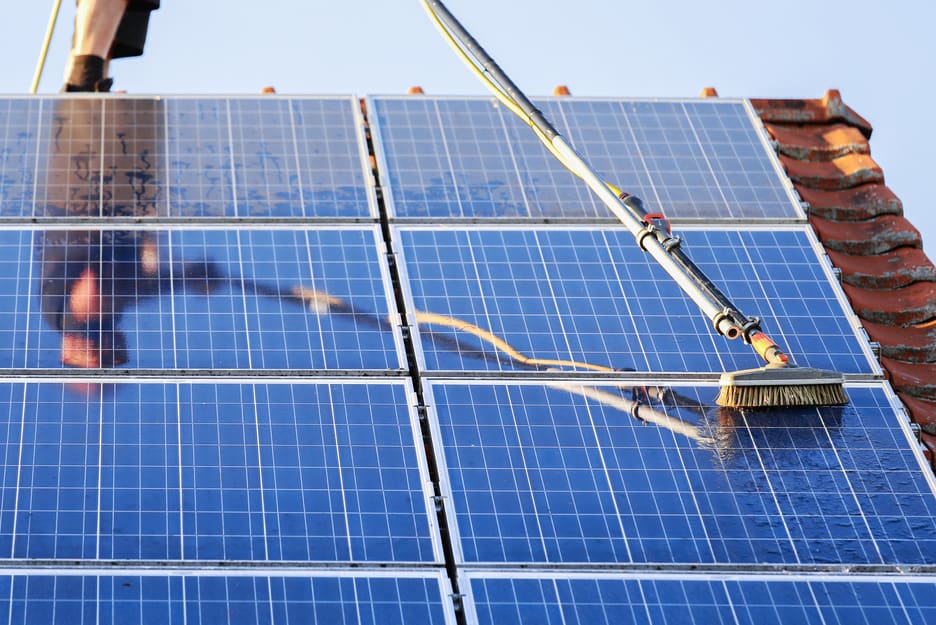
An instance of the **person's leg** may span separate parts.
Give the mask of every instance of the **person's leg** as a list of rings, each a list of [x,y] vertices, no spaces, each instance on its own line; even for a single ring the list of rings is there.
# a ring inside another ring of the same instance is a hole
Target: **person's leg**
[[[96,90],[106,75],[107,63],[116,32],[126,9],[128,0],[79,0],[76,12],[75,29],[72,49],[66,73],[66,90]]]

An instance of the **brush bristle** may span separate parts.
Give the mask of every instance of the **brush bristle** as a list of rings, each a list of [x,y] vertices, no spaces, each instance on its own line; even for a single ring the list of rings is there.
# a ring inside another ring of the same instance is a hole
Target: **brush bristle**
[[[830,383],[828,384],[778,385],[728,385],[721,387],[719,395],[716,401],[717,405],[726,407],[749,408],[830,406],[848,404],[848,398],[841,383]]]

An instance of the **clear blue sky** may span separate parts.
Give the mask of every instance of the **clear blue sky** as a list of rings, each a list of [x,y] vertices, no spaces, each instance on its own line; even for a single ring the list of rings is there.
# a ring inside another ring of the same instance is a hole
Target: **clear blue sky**
[[[568,84],[576,96],[694,97],[703,86],[715,86],[723,97],[820,97],[827,88],[840,88],[845,102],[875,125],[871,154],[884,169],[886,182],[904,202],[907,217],[922,231],[930,257],[936,259],[936,215],[931,166],[936,129],[930,114],[936,95],[936,38],[932,36],[936,5],[925,1],[815,0],[700,2],[696,0],[575,0],[570,2],[534,0],[450,0],[447,4],[529,95],[547,95],[557,83]],[[219,0],[163,0],[163,8],[153,15],[146,56],[113,64],[116,87],[135,93],[253,93],[270,83],[281,93],[352,94],[398,94],[418,83],[430,94],[482,94],[483,89],[446,48],[425,15],[418,0],[268,0],[238,3]],[[0,93],[24,93],[28,90],[52,0],[5,2],[0,41]],[[74,9],[72,0],[65,0],[40,92],[55,92],[60,88]]]

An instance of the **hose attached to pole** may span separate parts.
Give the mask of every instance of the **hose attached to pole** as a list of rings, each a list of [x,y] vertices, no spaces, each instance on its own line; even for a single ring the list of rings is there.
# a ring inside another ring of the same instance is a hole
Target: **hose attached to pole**
[[[472,36],[439,0],[422,0],[423,6],[444,38],[471,70],[507,108],[532,128],[545,147],[572,173],[583,180],[587,185],[636,238],[640,247],[652,256],[698,306],[710,321],[716,332],[730,339],[739,338],[752,345],[766,363],[785,366],[790,362],[788,356],[761,331],[759,318],[747,317],[734,306],[729,299],[680,249],[680,239],[654,224],[639,199],[622,191],[599,177],[583,158],[551,124]]]
[[[51,41],[57,21],[61,5],[62,0],[54,0],[49,22],[47,28],[31,85],[30,90],[30,94],[36,94],[38,90],[39,85],[48,53]]]

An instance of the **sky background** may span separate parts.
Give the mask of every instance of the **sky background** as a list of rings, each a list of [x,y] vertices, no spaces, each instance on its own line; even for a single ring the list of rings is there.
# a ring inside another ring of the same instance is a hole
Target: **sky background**
[[[936,91],[936,37],[932,35],[936,4],[922,0],[794,0],[763,2],[752,0],[657,0],[640,2],[604,0],[449,0],[446,4],[528,95],[548,95],[557,84],[569,84],[573,95],[624,97],[694,97],[705,86],[715,86],[722,97],[819,98],[828,88],[839,88],[846,103],[873,124],[872,157],[883,168],[888,186],[903,200],[907,217],[921,230],[928,255],[936,260],[936,211],[928,173],[936,127],[929,119]],[[145,57],[113,62],[115,88],[141,94],[256,93],[267,84],[286,94],[401,94],[414,84],[435,95],[487,94],[483,88],[447,48],[426,16],[419,0],[365,0],[361,1],[281,0],[235,3],[228,0],[163,0],[163,8],[153,14]],[[0,94],[28,93],[53,0],[5,2],[0,29]],[[39,93],[54,93],[61,88],[74,11],[73,0],[64,0]]]

